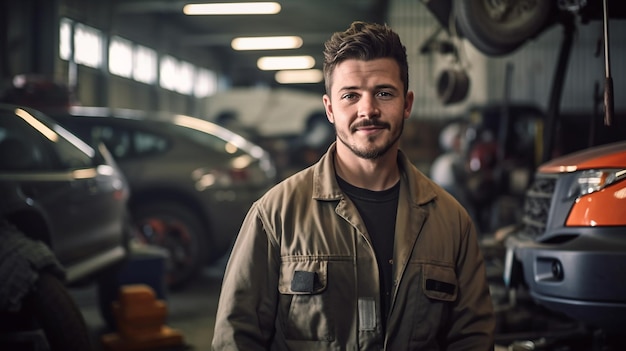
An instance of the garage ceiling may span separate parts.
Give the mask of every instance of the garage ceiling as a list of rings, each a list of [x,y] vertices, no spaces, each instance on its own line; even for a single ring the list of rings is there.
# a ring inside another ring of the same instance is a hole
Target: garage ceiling
[[[333,32],[345,30],[355,20],[385,22],[388,0],[280,0],[281,12],[275,15],[186,16],[182,12],[182,7],[190,1],[171,1],[129,0],[117,2],[114,14],[117,20],[129,23],[140,19],[145,22],[147,16],[182,33],[177,39],[177,45],[195,49],[207,50],[219,57],[224,72],[231,76],[233,86],[246,86],[263,84],[272,86],[276,84],[273,71],[260,71],[255,64],[260,56],[310,55],[316,59],[315,68],[321,69],[323,60],[322,54],[323,44]],[[300,49],[263,51],[235,51],[230,46],[231,40],[236,37],[245,36],[274,36],[276,35],[297,35],[302,37],[303,45]],[[316,91],[320,91],[322,84],[306,84],[298,87]]]

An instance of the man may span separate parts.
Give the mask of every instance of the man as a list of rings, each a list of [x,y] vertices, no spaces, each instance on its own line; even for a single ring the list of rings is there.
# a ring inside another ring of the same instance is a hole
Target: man
[[[324,68],[326,91],[323,100],[328,118],[336,129],[336,141],[317,163],[278,184],[252,206],[242,226],[226,269],[218,308],[213,344],[214,350],[493,350],[494,315],[475,229],[467,213],[451,196],[417,170],[397,147],[405,121],[410,115],[414,96],[408,89],[408,72],[406,50],[396,33],[386,26],[355,21],[347,31],[334,34],[326,44]]]
[[[430,170],[430,179],[439,185],[445,190],[452,195],[469,211],[468,205],[469,205],[463,190],[462,177],[463,170],[465,166],[463,156],[464,150],[464,131],[465,127],[462,122],[452,122],[444,127],[439,134],[439,145],[444,152],[441,154],[432,162]]]

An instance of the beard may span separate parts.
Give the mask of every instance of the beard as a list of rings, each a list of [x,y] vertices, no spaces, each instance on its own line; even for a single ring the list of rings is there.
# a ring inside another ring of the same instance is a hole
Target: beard
[[[347,147],[357,157],[369,160],[374,160],[379,158],[386,154],[396,143],[400,138],[402,134],[404,126],[404,119],[403,119],[396,134],[387,142],[383,145],[377,147],[373,143],[377,137],[377,136],[366,137],[369,144],[363,147],[359,147],[356,143],[350,145],[346,134],[338,131],[335,125],[335,132],[339,141]],[[382,126],[388,129],[392,129],[390,125],[385,123],[381,123],[375,120],[372,120],[361,123],[350,128],[350,132],[354,133],[358,127],[371,126]]]

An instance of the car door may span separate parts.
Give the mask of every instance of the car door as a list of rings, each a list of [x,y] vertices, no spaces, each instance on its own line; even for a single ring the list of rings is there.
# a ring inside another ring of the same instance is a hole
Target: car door
[[[115,193],[121,190],[124,183],[115,184],[113,167],[107,171],[105,165],[98,161],[99,152],[57,125],[31,111],[16,108],[15,113],[4,113],[0,121],[0,147],[3,160],[0,166],[3,178],[15,182],[15,195],[22,199],[24,204],[39,212],[45,217],[52,235],[46,239],[63,265],[84,260],[96,253],[104,251],[105,246],[119,245],[122,237],[122,222],[125,204]]]

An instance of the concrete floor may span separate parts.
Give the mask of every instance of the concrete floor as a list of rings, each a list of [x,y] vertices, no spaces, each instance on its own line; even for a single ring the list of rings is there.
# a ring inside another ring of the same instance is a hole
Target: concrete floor
[[[184,345],[171,351],[188,350],[210,350],[210,346],[213,335],[213,331],[221,281],[221,272],[219,267],[207,267],[202,274],[185,289],[179,292],[167,292],[165,300],[168,313],[167,326],[182,333],[184,341]],[[100,338],[105,334],[111,333],[100,313],[98,303],[97,292],[94,285],[82,288],[73,288],[70,292],[74,297],[84,316],[88,326],[92,333],[96,351],[106,350]]]
[[[606,351],[626,350],[626,345],[620,341],[618,346],[596,345],[592,342],[593,335],[584,329],[577,323],[562,316],[555,315],[537,306],[526,296],[518,296],[516,306],[510,306],[502,285],[497,282],[491,282],[491,290],[497,314],[496,351],[512,350],[577,351],[599,350]],[[215,266],[206,268],[199,277],[183,290],[166,292],[165,300],[168,309],[167,326],[181,332],[185,341],[181,347],[161,351],[210,350],[223,271],[224,262],[220,262]],[[100,339],[104,334],[111,333],[100,314],[95,286],[70,289],[82,312],[93,336],[96,351],[106,351]],[[497,277],[499,263],[488,260],[488,276]],[[487,257],[495,257],[487,252]]]

